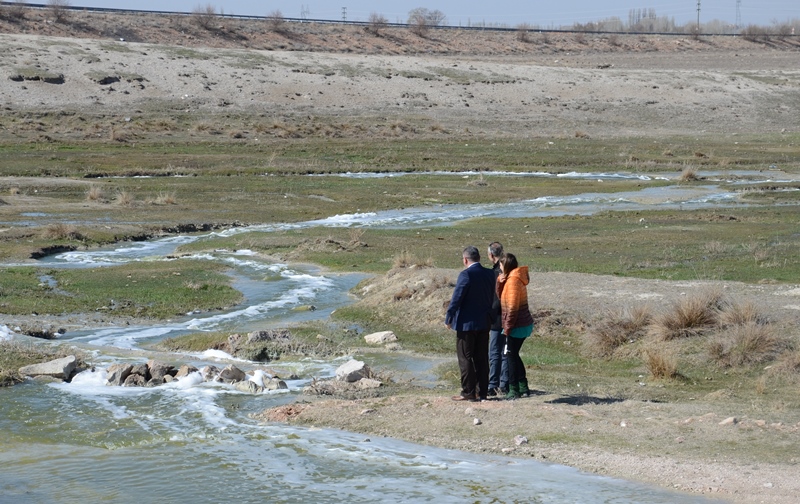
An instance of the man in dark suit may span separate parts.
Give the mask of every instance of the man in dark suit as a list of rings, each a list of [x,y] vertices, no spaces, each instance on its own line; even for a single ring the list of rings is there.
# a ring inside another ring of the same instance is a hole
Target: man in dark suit
[[[475,246],[467,246],[462,253],[463,270],[459,274],[449,306],[446,313],[445,324],[448,328],[457,331],[457,353],[461,376],[461,394],[451,399],[459,401],[473,401],[487,398],[489,365],[488,360],[488,346],[490,322],[490,316],[495,288],[495,277],[492,270],[484,267],[480,264],[480,253]]]

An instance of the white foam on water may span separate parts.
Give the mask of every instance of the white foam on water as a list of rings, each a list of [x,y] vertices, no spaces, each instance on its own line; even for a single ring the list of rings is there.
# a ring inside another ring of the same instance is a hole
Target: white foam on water
[[[11,329],[9,329],[7,325],[0,324],[0,341],[9,341],[13,339],[14,333]]]

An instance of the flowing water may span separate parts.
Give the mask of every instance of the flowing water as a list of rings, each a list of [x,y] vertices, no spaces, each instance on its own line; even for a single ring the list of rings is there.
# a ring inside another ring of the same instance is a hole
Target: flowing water
[[[274,365],[283,377],[294,373],[305,378],[288,382],[289,390],[252,395],[219,383],[203,383],[196,374],[156,388],[105,387],[105,368],[116,362],[142,362],[154,353],[140,348],[167,337],[203,330],[244,331],[327,317],[333,310],[350,302],[348,292],[364,275],[330,275],[317,270],[267,262],[247,251],[221,251],[195,256],[229,265],[235,286],[245,294],[246,302],[224,313],[196,314],[149,327],[103,327],[65,333],[60,339],[92,352],[93,369],[80,373],[70,383],[46,384],[31,382],[0,390],[0,503],[102,502],[131,503],[142,501],[183,502],[438,502],[641,503],[710,502],[704,498],[692,497],[625,481],[586,474],[567,467],[502,456],[469,454],[332,430],[309,429],[258,423],[249,414],[293,401],[310,377],[329,378],[345,359],[280,361]],[[255,226],[199,235],[179,236],[97,250],[65,253],[44,260],[49,267],[96,268],[132,261],[164,261],[180,245],[215,236],[319,226],[405,227],[442,225],[479,216],[504,217],[584,214],[617,209],[660,208],[713,208],[739,205],[737,195],[714,186],[687,188],[675,185],[623,193],[541,198],[507,204],[453,205],[336,216],[309,222]],[[435,383],[432,359],[374,355],[377,365],[412,375],[421,383]],[[218,352],[178,356],[176,360],[197,366],[236,364],[245,369],[249,365]],[[0,323],[0,339],[25,339]],[[599,180],[630,175],[590,174]],[[312,305],[316,310],[300,309]]]

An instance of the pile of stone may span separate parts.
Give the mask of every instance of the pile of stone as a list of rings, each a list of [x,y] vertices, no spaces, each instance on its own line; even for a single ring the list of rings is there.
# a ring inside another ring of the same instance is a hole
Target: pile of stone
[[[303,393],[309,395],[335,395],[339,393],[379,388],[383,383],[375,377],[371,369],[362,361],[352,359],[337,368],[335,378],[328,380],[315,380],[309,385],[303,389]]]
[[[273,390],[288,389],[287,384],[281,379],[262,370],[255,370],[251,376],[232,364],[220,369],[213,365],[205,366],[201,369],[185,364],[177,368],[171,365],[151,359],[145,363],[121,363],[110,365],[106,371],[106,384],[110,386],[143,387],[154,387],[175,381],[198,372],[204,382],[219,382],[233,385],[237,390],[250,393],[260,393]],[[21,375],[41,379],[51,379],[70,381],[80,370],[77,366],[77,358],[73,355],[56,360],[22,367],[19,371]]]

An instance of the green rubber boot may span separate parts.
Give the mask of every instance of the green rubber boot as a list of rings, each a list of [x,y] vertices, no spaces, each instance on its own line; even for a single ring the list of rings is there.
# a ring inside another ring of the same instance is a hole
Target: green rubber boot
[[[509,383],[509,390],[505,397],[506,400],[512,400],[516,399],[520,397],[519,388],[519,384],[515,383]]]
[[[528,385],[527,379],[522,379],[518,384],[518,391],[521,397],[529,397],[530,395],[530,391]]]

